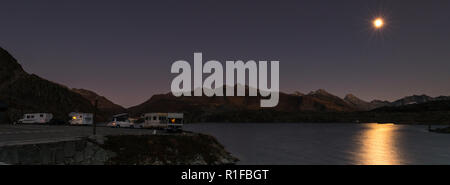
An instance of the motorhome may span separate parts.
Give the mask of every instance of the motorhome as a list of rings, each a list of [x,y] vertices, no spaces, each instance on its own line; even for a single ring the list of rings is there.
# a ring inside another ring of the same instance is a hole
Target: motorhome
[[[24,114],[23,118],[19,120],[18,121],[19,124],[30,124],[34,123],[41,124],[49,123],[53,118],[53,114],[49,113],[31,113],[29,114]]]
[[[157,128],[162,129],[179,130],[182,128],[184,121],[184,114],[182,113],[148,113],[143,116],[145,120],[143,124],[143,128]]]
[[[135,127],[134,123],[130,120],[128,114],[126,113],[122,113],[124,114],[120,114],[114,115],[112,121],[107,124],[108,127],[121,128],[133,128]]]
[[[71,126],[72,125],[92,125],[94,120],[93,119],[93,114],[91,113],[83,113],[73,112],[69,114],[70,118],[71,118],[69,122]]]

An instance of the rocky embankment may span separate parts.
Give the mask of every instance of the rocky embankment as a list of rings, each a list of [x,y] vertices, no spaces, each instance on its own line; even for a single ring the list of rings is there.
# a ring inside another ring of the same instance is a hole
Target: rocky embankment
[[[218,165],[233,164],[238,161],[235,157],[231,156],[217,140],[211,136],[200,134],[181,134],[177,135],[152,135],[130,136],[113,136],[90,138],[83,138],[67,141],[48,143],[7,146],[0,147],[0,163],[7,164],[36,165],[101,165],[105,164],[110,165]]]
[[[151,165],[223,165],[236,163],[238,160],[225,150],[223,146],[212,136],[201,134],[181,134],[177,135],[154,135],[132,136],[109,136],[102,147],[117,154],[116,156],[109,159],[105,164],[116,164]]]

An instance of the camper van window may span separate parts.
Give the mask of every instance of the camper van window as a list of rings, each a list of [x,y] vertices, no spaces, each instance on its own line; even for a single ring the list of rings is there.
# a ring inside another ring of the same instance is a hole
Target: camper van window
[[[153,120],[156,120],[157,119],[155,115],[153,118]]]
[[[43,114],[40,114],[41,119],[43,116]]]
[[[29,119],[31,117],[28,115],[25,117]]]

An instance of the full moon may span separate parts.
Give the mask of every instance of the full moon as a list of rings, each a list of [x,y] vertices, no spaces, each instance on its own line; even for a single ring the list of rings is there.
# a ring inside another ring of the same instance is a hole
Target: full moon
[[[382,28],[384,25],[384,20],[382,18],[378,18],[374,20],[373,23],[374,27],[378,29]]]

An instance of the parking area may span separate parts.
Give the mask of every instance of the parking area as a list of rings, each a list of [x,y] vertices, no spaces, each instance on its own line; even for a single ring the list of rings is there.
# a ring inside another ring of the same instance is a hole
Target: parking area
[[[62,126],[46,125],[0,125],[0,146],[10,145],[27,144],[39,143],[48,142],[55,142],[67,140],[72,140],[75,138],[91,136],[93,133],[93,126],[72,126],[66,125]],[[138,135],[161,134],[168,134],[161,130],[139,129],[115,128],[100,126],[96,128],[97,132],[97,135]]]

